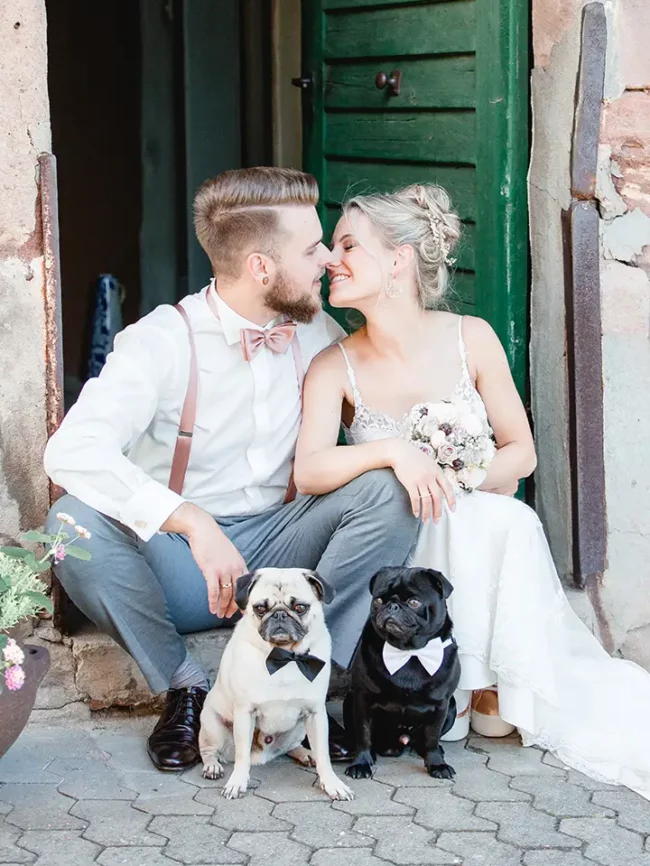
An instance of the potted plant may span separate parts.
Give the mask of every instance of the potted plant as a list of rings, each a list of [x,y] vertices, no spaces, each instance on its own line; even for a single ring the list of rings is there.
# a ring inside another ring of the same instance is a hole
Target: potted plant
[[[41,575],[49,569],[52,562],[60,562],[66,555],[89,561],[90,553],[76,542],[80,539],[90,539],[90,533],[70,516],[62,512],[56,516],[61,523],[55,536],[32,530],[22,535],[25,541],[37,542],[44,546],[44,554],[39,555],[23,547],[0,547],[0,758],[6,752],[26,725],[35,701],[37,690],[49,667],[49,654],[45,648],[22,643],[19,639],[17,625],[44,610],[52,614],[52,602],[45,593]],[[73,527],[75,533],[73,537],[66,527]]]

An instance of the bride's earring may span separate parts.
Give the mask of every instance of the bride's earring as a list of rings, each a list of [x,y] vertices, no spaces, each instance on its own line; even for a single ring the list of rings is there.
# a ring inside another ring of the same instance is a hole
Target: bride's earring
[[[398,298],[401,294],[401,288],[395,285],[393,278],[389,277],[387,284],[385,288],[385,293],[388,298]]]

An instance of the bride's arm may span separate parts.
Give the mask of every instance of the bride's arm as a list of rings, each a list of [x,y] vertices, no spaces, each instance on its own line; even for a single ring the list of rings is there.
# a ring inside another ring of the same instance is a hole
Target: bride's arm
[[[464,317],[463,322],[463,332],[469,358],[470,369],[475,375],[477,389],[486,407],[489,421],[494,433],[498,449],[480,489],[490,492],[512,494],[516,491],[519,480],[532,474],[536,466],[535,446],[525,410],[513,380],[505,352],[496,334],[488,323],[478,318]]]
[[[294,480],[298,491],[303,494],[316,495],[325,494],[337,489],[367,471],[392,466],[391,448],[392,440],[384,440],[343,447],[337,446],[345,394],[343,387],[345,376],[342,355],[336,346],[317,356],[310,366],[304,384],[302,424],[297,444],[294,471]]]

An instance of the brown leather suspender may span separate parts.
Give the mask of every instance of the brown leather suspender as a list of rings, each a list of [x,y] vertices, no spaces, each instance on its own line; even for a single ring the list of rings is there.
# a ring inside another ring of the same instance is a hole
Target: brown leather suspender
[[[190,455],[197,408],[198,378],[198,367],[195,342],[188,314],[179,302],[174,307],[181,315],[188,331],[190,351],[189,380],[181,415],[168,486],[174,492],[181,496]],[[302,384],[304,376],[304,370],[297,335],[291,342],[299,389],[302,397]],[[296,493],[292,470],[288,488],[284,502],[288,503],[295,499]]]
[[[190,351],[190,360],[188,385],[183,405],[168,485],[171,490],[180,495],[182,491],[190,455],[197,405],[198,367],[194,337],[188,315],[180,303],[174,306],[182,317],[188,330]]]

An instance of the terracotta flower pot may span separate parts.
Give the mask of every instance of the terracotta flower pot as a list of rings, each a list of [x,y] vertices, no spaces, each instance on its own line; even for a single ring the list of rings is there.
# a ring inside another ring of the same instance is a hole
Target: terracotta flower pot
[[[48,650],[43,647],[19,643],[26,657],[23,666],[25,674],[25,682],[22,688],[12,692],[5,687],[0,695],[0,759],[4,755],[20,734],[27,723],[35,701],[37,690],[49,668],[50,658]]]

